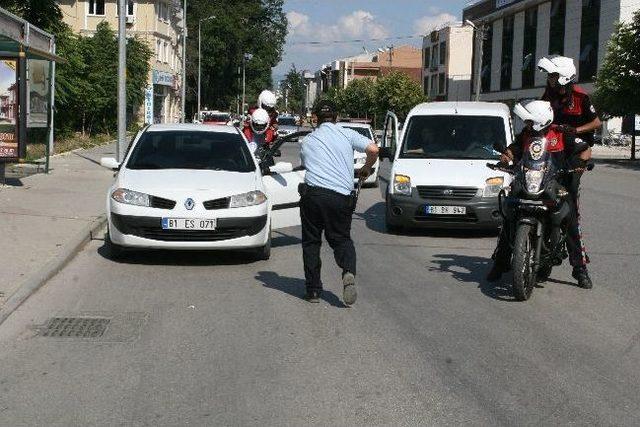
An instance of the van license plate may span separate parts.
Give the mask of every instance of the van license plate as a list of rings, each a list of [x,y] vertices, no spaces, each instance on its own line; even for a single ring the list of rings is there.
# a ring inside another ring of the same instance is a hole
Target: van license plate
[[[425,208],[425,213],[435,215],[466,215],[466,207],[462,206],[446,206],[430,205],[426,205]]]
[[[216,230],[217,220],[215,219],[179,218],[162,218],[162,228],[166,230]]]

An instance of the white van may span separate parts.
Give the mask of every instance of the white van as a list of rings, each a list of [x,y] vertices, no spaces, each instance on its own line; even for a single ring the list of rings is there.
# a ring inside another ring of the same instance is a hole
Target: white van
[[[498,193],[511,182],[507,174],[493,171],[485,166],[489,162],[497,162],[501,151],[514,140],[509,108],[504,104],[477,102],[434,102],[417,105],[408,113],[401,135],[398,130],[398,120],[394,113],[388,112],[385,122],[380,156],[392,162],[386,194],[386,223],[388,231],[405,227],[454,228],[495,228],[499,226],[501,218],[498,208]]]

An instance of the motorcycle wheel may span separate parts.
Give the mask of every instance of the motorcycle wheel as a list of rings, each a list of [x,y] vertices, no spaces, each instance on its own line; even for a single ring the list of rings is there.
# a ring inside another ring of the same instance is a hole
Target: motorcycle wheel
[[[553,265],[543,265],[538,269],[537,276],[537,282],[545,282],[549,277],[552,271],[553,267]]]
[[[515,299],[519,301],[525,301],[529,299],[531,295],[536,282],[533,272],[533,259],[535,254],[532,240],[533,228],[530,224],[519,224],[516,232],[512,262],[513,278],[513,282],[512,286]]]

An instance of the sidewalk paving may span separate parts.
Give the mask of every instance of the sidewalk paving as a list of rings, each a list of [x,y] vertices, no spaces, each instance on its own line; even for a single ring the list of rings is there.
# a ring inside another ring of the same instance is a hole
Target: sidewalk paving
[[[629,147],[607,146],[599,145],[594,145],[592,149],[593,154],[593,158],[598,159],[630,159],[630,155],[631,151]],[[639,143],[636,149],[636,157],[640,159],[640,145]]]
[[[100,157],[114,155],[116,147],[112,144],[87,150],[80,150],[55,156],[51,160],[51,170],[49,175],[38,174],[22,178],[8,180],[8,185],[0,186],[0,251],[3,263],[0,278],[0,310],[9,298],[34,274],[45,265],[69,250],[68,246],[78,240],[77,236],[105,213],[105,193],[113,179],[113,173],[99,165]]]

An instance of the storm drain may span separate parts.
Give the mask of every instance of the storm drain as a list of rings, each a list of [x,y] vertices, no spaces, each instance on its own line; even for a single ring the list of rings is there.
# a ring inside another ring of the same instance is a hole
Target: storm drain
[[[117,343],[134,342],[139,338],[143,328],[148,319],[148,313],[136,312],[117,313],[113,312],[81,312],[79,313],[60,313],[55,317],[50,318],[42,324],[33,326],[35,336],[62,341],[75,341],[109,343]]]
[[[110,322],[109,318],[70,317],[57,317],[51,319],[41,332],[41,336],[46,337],[73,338],[97,338],[102,336],[105,332]]]

